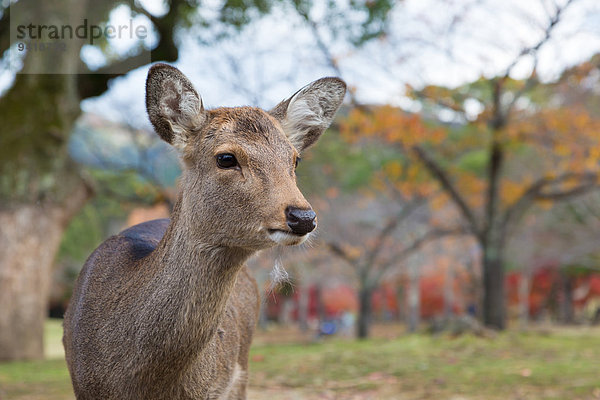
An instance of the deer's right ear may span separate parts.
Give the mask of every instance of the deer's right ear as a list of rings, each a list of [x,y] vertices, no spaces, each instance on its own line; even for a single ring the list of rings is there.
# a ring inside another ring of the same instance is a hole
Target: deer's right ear
[[[329,77],[315,81],[301,89],[288,99],[283,101],[270,111],[271,115],[281,122],[283,130],[297,150],[301,152],[313,144],[330,125],[343,100],[346,90],[346,83],[338,78]]]
[[[187,77],[178,69],[166,64],[159,63],[152,66],[149,71],[146,83],[146,105],[149,118],[156,131],[161,138],[183,152],[190,138],[198,133],[205,122],[206,117],[201,98]]]

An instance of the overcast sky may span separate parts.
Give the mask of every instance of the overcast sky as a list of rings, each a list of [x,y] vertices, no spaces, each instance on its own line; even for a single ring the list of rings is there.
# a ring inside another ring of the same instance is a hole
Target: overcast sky
[[[358,50],[341,42],[331,42],[326,28],[320,31],[339,64],[343,77],[355,91],[360,101],[410,106],[403,96],[403,86],[408,83],[415,86],[431,83],[454,86],[477,78],[482,75],[491,76],[502,72],[522,49],[539,41],[548,22],[548,14],[553,14],[555,0],[407,0],[397,6],[391,19],[390,34],[385,40],[377,40]],[[253,23],[240,35],[210,47],[200,44],[194,31],[180,35],[180,59],[176,64],[195,84],[206,106],[258,105],[267,109],[302,86],[319,77],[335,74],[316,45],[313,34],[290,10],[276,8],[273,13]],[[566,67],[580,62],[600,51],[600,0],[575,0],[562,17],[550,41],[539,53],[538,70],[543,79],[552,80]],[[144,82],[148,66],[130,72],[126,77],[114,80],[110,90],[100,98],[85,100],[82,106],[84,110],[99,113],[116,120],[125,118],[136,124],[146,124],[144,105]],[[532,59],[526,57],[514,70],[515,77],[524,77],[531,71]],[[164,2],[157,0],[143,0],[143,4],[152,13],[159,14],[165,11]],[[113,14],[115,22],[129,18],[127,9],[123,8]],[[99,60],[88,48],[85,58],[92,63]],[[204,7],[201,12],[210,17],[212,8]],[[318,22],[321,11],[317,6],[314,17]],[[0,74],[0,87],[8,76]],[[556,0],[561,5],[566,0]]]

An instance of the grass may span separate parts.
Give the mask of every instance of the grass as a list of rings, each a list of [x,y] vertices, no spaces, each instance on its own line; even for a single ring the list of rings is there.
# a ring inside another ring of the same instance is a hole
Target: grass
[[[74,399],[69,376],[64,358],[64,353],[62,345],[62,320],[47,320],[45,327],[44,343],[46,360],[42,361],[36,361],[5,363],[0,363],[0,400],[10,399],[31,400],[43,399],[52,400]]]
[[[493,339],[464,336],[456,338],[415,335],[389,340],[378,339],[361,342],[334,341],[310,346],[292,345],[266,345],[253,348],[251,370],[252,384],[267,387],[275,385],[294,388],[310,388],[317,391],[338,393],[334,398],[351,398],[351,393],[366,391],[364,398],[415,399],[600,399],[600,336],[598,332],[585,334],[557,333],[546,335],[508,332]]]
[[[283,335],[279,332],[259,334],[251,352],[249,399],[424,399],[479,400],[542,399],[589,400],[600,399],[600,330],[558,330],[550,333],[503,333],[492,339],[475,337],[467,335],[455,338],[420,335],[401,336],[393,339],[373,339],[365,341],[329,340],[318,343],[282,343],[272,344],[270,338],[278,338]],[[0,400],[73,400],[68,373],[61,352],[59,323],[51,321],[47,327],[47,347],[50,359],[43,361],[0,364]]]
[[[44,343],[45,357],[49,359],[64,358],[64,349],[62,343],[62,336],[63,332],[62,325],[62,320],[56,319],[50,319],[46,321],[45,327],[44,338]]]

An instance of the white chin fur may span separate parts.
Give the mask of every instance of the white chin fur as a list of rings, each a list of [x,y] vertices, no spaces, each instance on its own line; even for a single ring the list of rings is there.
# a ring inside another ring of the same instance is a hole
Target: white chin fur
[[[285,246],[294,245],[298,245],[306,241],[309,235],[310,234],[306,234],[302,236],[296,235],[277,230],[278,231],[273,231],[268,233],[270,239],[274,242],[280,245],[287,245]]]

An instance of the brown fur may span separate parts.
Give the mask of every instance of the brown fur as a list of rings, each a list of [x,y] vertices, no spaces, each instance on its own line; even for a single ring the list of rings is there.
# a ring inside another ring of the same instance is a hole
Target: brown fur
[[[170,220],[150,221],[128,229],[108,239],[93,252],[86,262],[77,280],[64,325],[64,342],[69,369],[77,399],[245,399],[248,353],[258,313],[258,289],[243,262],[256,251],[275,245],[272,229],[284,231],[285,244],[298,244],[303,238],[290,235],[285,216],[286,207],[311,208],[296,186],[294,165],[298,152],[314,142],[314,133],[320,135],[341,103],[345,89],[344,83],[334,78],[318,81],[302,90],[326,106],[288,108],[290,98],[278,106],[272,115],[260,109],[248,107],[203,110],[201,98],[182,73],[170,66],[159,64],[150,69],[147,85],[147,105],[150,119],[159,135],[179,150],[184,166],[180,184],[181,190]],[[217,167],[215,157],[221,153],[233,153],[241,168],[225,169]],[[314,111],[323,115],[311,116],[319,123],[298,124],[298,114]],[[295,129],[284,122],[288,113],[295,113]]]

